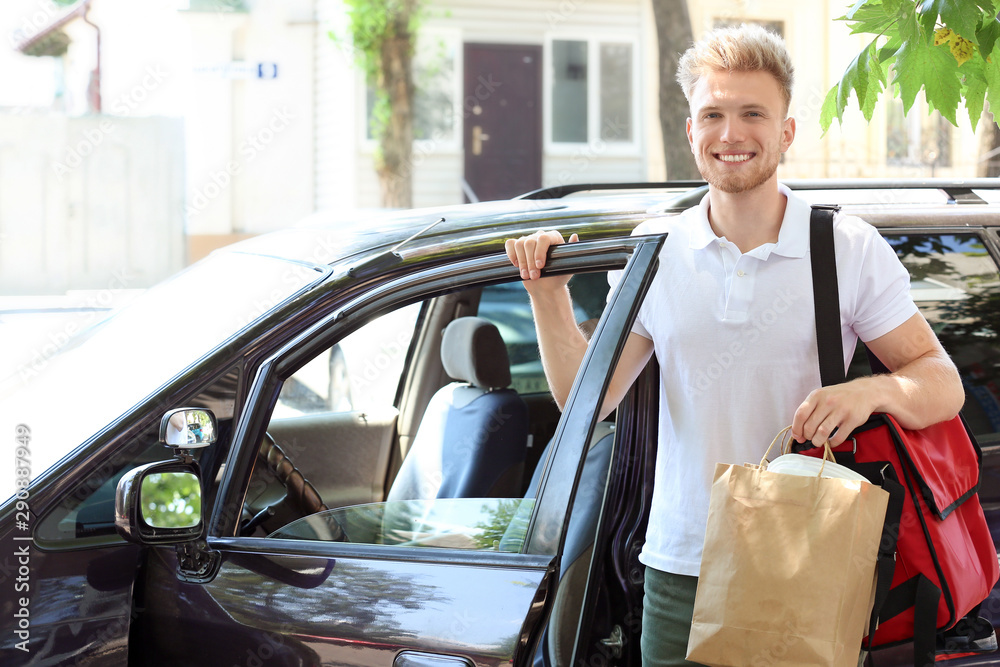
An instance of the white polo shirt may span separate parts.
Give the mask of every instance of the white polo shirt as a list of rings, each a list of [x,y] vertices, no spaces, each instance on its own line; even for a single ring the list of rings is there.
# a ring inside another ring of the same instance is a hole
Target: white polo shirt
[[[640,561],[648,566],[677,574],[698,576],[712,480],[716,463],[758,463],[777,432],[791,423],[795,410],[810,392],[820,386],[809,253],[809,205],[779,185],[788,200],[777,243],[768,243],[743,254],[728,239],[717,237],[708,222],[709,197],[680,215],[643,222],[632,235],[669,232],[659,256],[660,265],[632,330],[652,340],[661,372],[659,437],[650,521]],[[918,311],[909,293],[909,276],[893,250],[872,226],[856,217],[838,214],[834,221],[845,365],[849,363],[859,337],[866,342],[890,332]],[[622,273],[614,271],[608,279],[614,287]]]

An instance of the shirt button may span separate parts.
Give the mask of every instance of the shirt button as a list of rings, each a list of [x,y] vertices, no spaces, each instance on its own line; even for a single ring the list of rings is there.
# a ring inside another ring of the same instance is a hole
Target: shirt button
[[[740,270],[736,272],[739,277],[743,277],[745,276],[745,272],[743,270]]]

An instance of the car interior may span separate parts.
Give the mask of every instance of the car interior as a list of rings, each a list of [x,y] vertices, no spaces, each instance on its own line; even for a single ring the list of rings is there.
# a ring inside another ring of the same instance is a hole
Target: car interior
[[[243,535],[269,535],[320,506],[331,509],[372,503],[455,498],[521,498],[534,494],[546,447],[558,424],[559,412],[548,390],[540,362],[527,293],[518,282],[460,290],[390,313],[352,333],[336,345],[347,361],[354,403],[349,410],[331,410],[323,372],[328,363],[320,357],[299,369],[283,386],[295,386],[294,396],[282,392],[267,430],[271,441],[263,445],[249,485]],[[578,321],[592,325],[601,314],[608,288],[605,272],[576,275],[571,283]],[[372,342],[380,328],[390,339],[377,346]],[[404,340],[397,333],[402,331],[414,332]],[[305,400],[303,387],[313,390]]]

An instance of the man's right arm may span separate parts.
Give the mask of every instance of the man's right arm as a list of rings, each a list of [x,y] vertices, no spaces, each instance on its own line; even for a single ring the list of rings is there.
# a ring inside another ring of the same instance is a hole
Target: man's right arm
[[[541,273],[546,261],[548,249],[565,241],[557,231],[546,231],[507,241],[505,246],[510,261],[520,269],[523,283],[530,296],[544,371],[554,398],[559,408],[563,408],[586,351],[588,344],[576,322],[568,287],[569,275],[542,278]],[[632,332],[627,341],[614,373],[600,412],[601,420],[616,408],[653,353],[652,341]],[[577,241],[574,234],[569,242]]]

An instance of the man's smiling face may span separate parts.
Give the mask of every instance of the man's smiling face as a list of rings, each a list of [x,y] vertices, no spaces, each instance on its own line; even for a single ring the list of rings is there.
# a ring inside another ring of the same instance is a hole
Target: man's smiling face
[[[780,155],[788,149],[794,137],[795,128],[794,119],[786,118],[786,105],[781,87],[773,75],[765,71],[739,72],[713,71],[701,77],[691,92],[690,103],[692,116],[687,120],[687,133],[698,168],[703,177],[715,188],[733,194],[750,191],[775,178]]]

